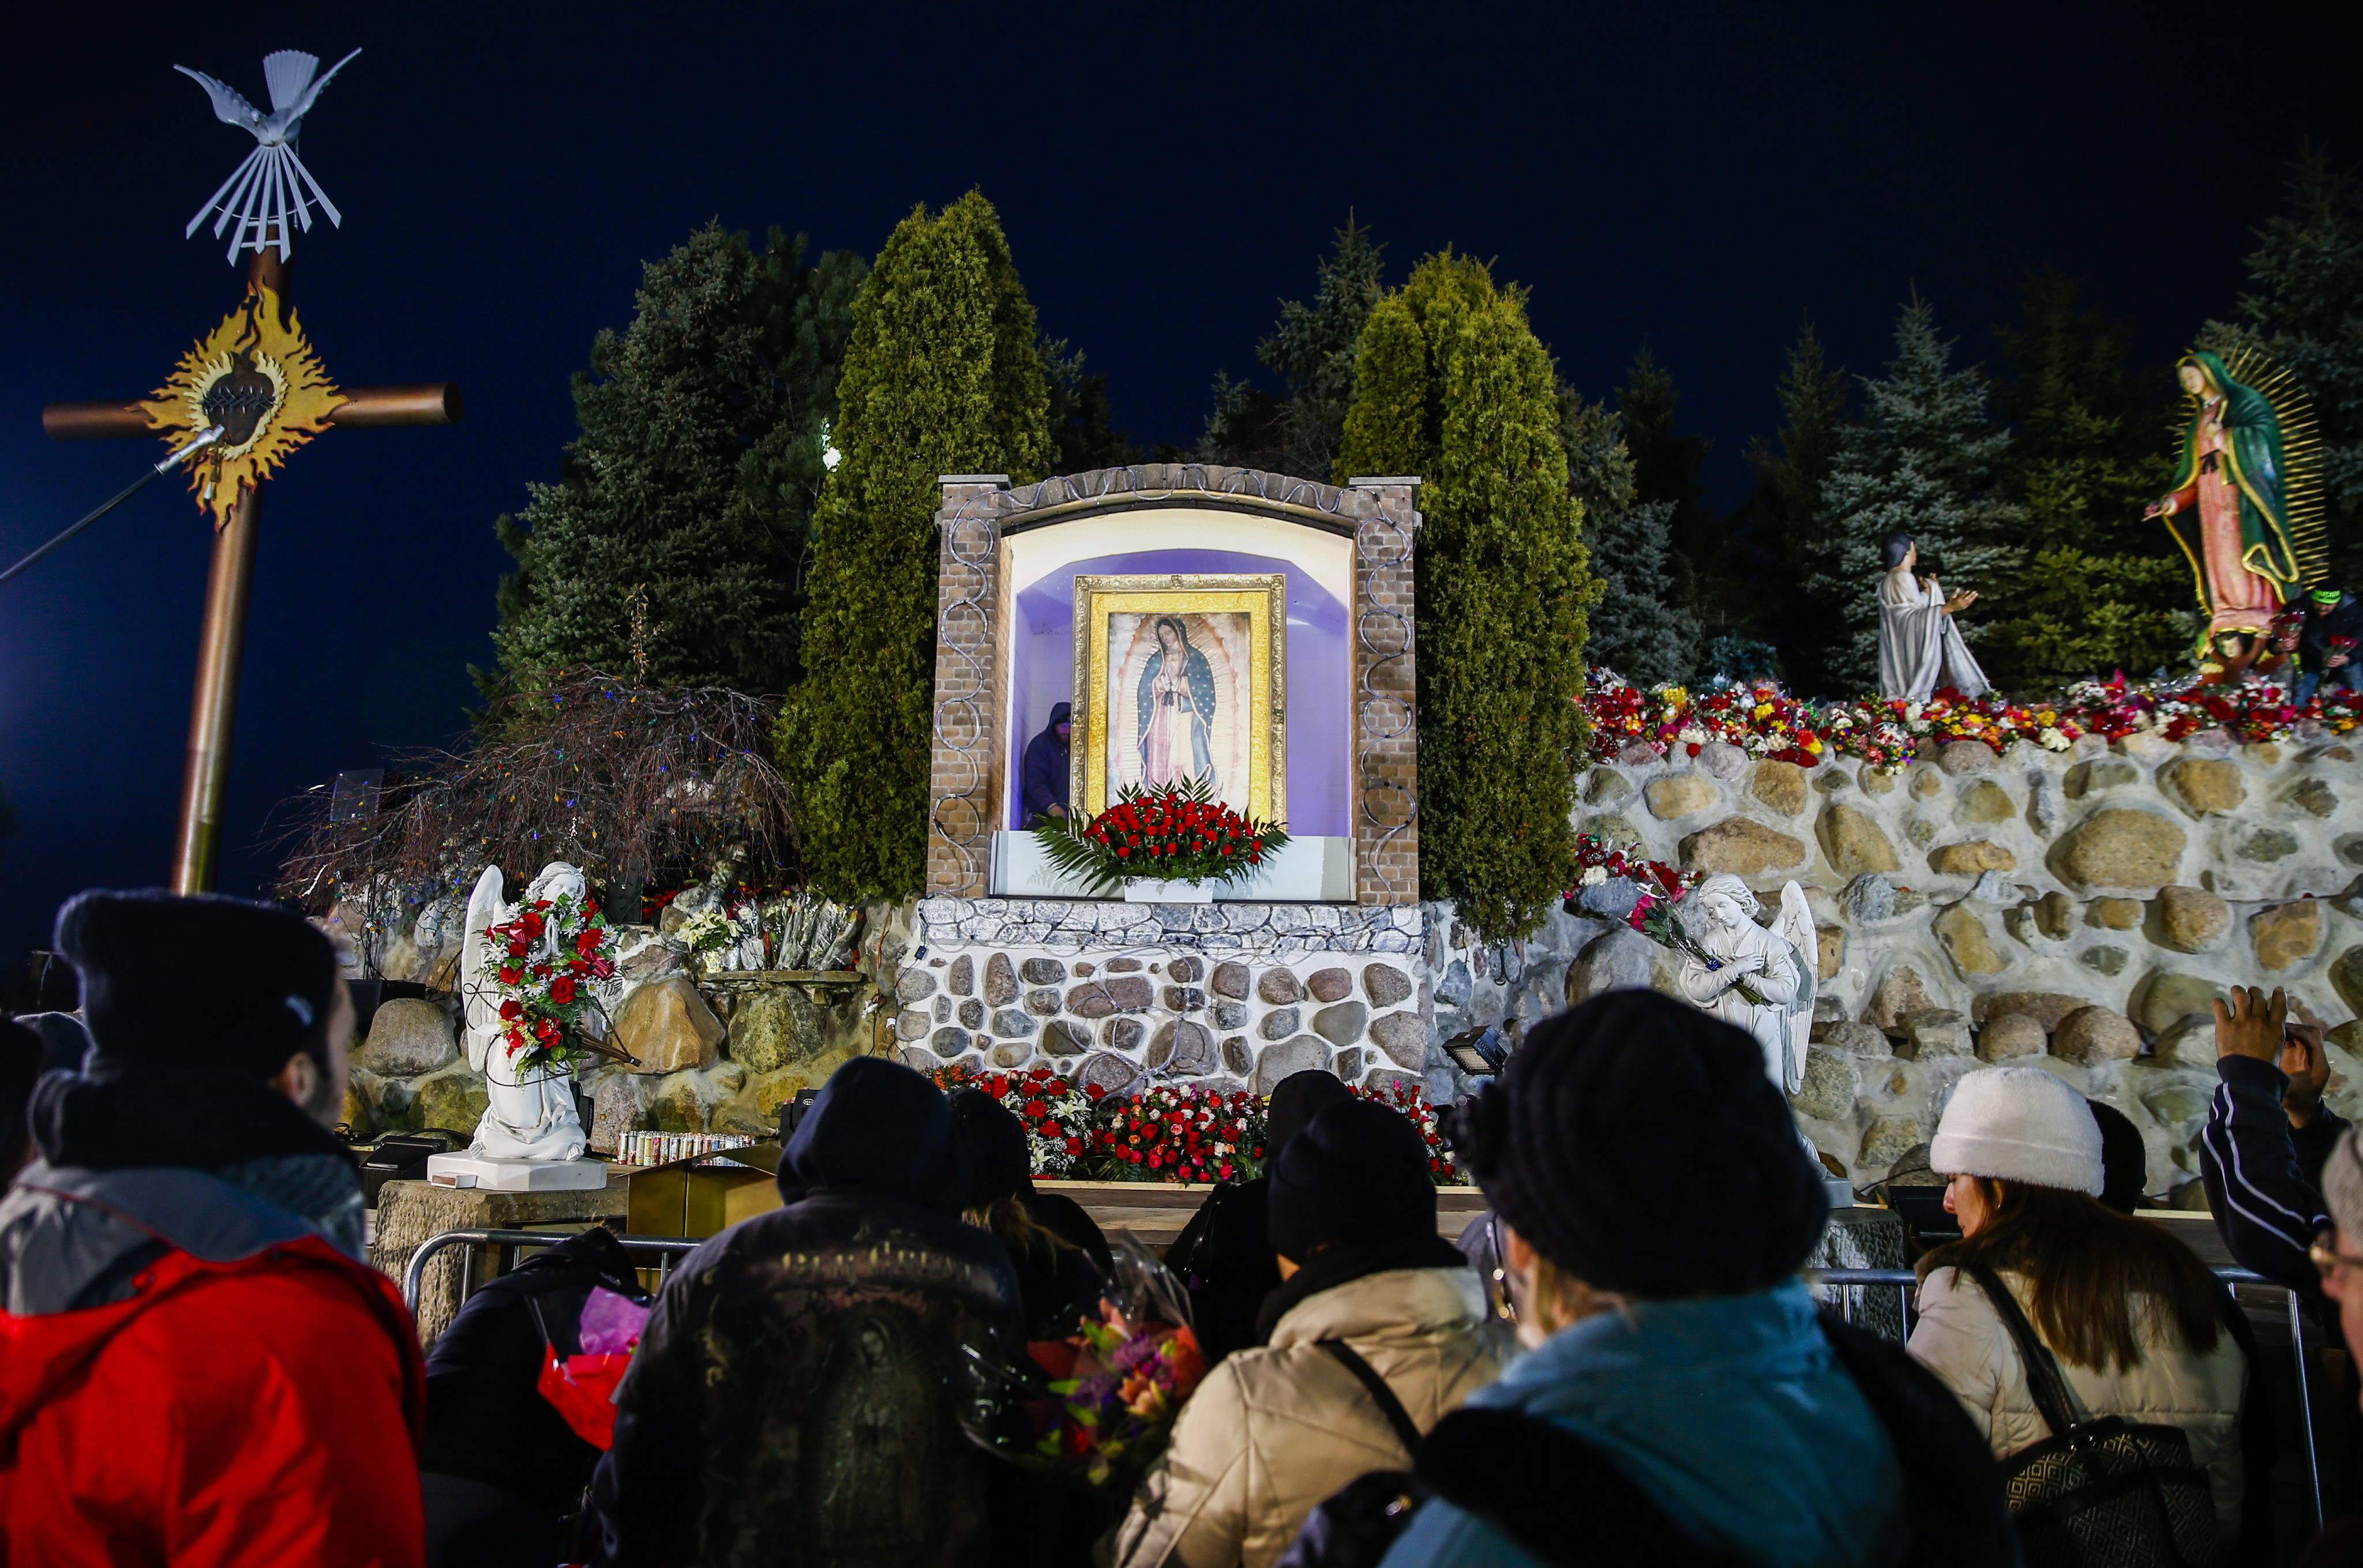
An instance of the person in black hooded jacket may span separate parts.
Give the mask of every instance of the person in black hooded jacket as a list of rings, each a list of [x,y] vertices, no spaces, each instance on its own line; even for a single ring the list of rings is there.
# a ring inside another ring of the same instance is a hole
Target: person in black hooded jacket
[[[1074,1334],[1083,1316],[1097,1317],[1097,1306],[1110,1273],[1107,1246],[1086,1213],[1081,1218],[1099,1243],[1095,1253],[1070,1240],[1036,1210],[1026,1132],[1017,1117],[988,1093],[965,1087],[949,1095],[956,1133],[971,1176],[967,1219],[995,1235],[1009,1251],[1019,1282],[1028,1340],[1061,1340]]]
[[[614,1445],[593,1480],[605,1563],[682,1565],[793,1559],[810,1568],[883,1562],[924,1568],[986,1563],[992,1553],[993,1461],[962,1438],[956,1403],[968,1350],[1014,1366],[1024,1351],[1019,1285],[1000,1241],[960,1220],[970,1182],[946,1097],[916,1072],[880,1058],[856,1058],[833,1074],[787,1144],[778,1180],[785,1206],[725,1229],[682,1260],[661,1294],[617,1397]]]
[[[599,1286],[638,1302],[646,1299],[630,1258],[612,1231],[595,1226],[524,1260],[470,1296],[426,1360],[427,1418],[421,1458],[428,1568],[468,1568],[559,1559],[564,1555],[564,1523],[578,1511],[601,1451],[577,1433],[539,1389],[539,1378],[550,1351],[561,1360],[580,1352],[579,1322],[592,1290]],[[517,1463],[520,1451],[537,1456],[529,1466]]]
[[[1234,1351],[1265,1342],[1258,1319],[1267,1296],[1281,1285],[1269,1228],[1270,1172],[1276,1169],[1283,1149],[1326,1108],[1353,1098],[1344,1083],[1328,1071],[1316,1069],[1293,1073],[1277,1084],[1269,1103],[1262,1176],[1215,1187],[1167,1252],[1167,1262],[1190,1291],[1194,1330],[1209,1366]]]

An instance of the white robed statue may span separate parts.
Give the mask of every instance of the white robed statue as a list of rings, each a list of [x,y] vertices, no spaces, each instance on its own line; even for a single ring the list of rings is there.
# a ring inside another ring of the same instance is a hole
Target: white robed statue
[[[1947,595],[1936,577],[1916,578],[1917,548],[1909,536],[1898,533],[1887,539],[1882,557],[1888,569],[1880,585],[1879,666],[1880,696],[1889,700],[1925,701],[1939,687],[1953,687],[1967,696],[1981,695],[1991,686],[1953,617],[1978,599],[1975,591]]]
[[[1768,1076],[1786,1093],[1794,1094],[1802,1084],[1816,986],[1818,940],[1803,889],[1793,880],[1783,886],[1780,912],[1769,930],[1755,920],[1762,906],[1736,875],[1718,873],[1703,880],[1683,902],[1695,902],[1702,918],[1689,932],[1706,956],[1687,954],[1679,979],[1685,995],[1703,1010],[1751,1034],[1764,1050]]]
[[[573,1096],[571,1069],[520,1071],[504,1047],[499,993],[483,973],[493,953],[486,929],[515,918],[519,906],[505,902],[505,878],[497,866],[486,866],[469,901],[460,968],[469,1066],[485,1075],[489,1104],[475,1130],[470,1152],[483,1159],[549,1162],[574,1161],[583,1156],[587,1140]],[[524,903],[567,896],[580,903],[589,891],[582,871],[568,863],[552,862],[529,884]],[[555,924],[541,936],[545,958],[557,958]]]

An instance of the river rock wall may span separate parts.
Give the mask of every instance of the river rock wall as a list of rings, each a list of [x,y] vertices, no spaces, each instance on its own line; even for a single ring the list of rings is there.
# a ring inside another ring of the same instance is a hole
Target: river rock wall
[[[1714,745],[1667,760],[1597,765],[1582,780],[1580,828],[1688,870],[1734,873],[1766,895],[1792,878],[1804,886],[1817,924],[1815,1039],[1793,1108],[1807,1135],[1861,1184],[1915,1162],[1954,1081],[1980,1065],[2007,1061],[2039,1066],[2124,1112],[2145,1134],[2152,1195],[2173,1194],[2198,1174],[2193,1143],[2214,1085],[2211,1002],[2234,983],[2285,987],[2334,1029],[2329,1101],[2345,1115],[2363,1110],[2357,1012],[2363,1009],[2363,906],[2355,896],[2363,854],[2363,774],[2346,743],[2235,746],[2136,736],[2113,746],[2089,737],[2067,753],[1959,741],[1895,774],[1840,758],[1809,770]],[[1472,1023],[1531,1019],[1616,984],[1672,987],[1671,956],[1622,924],[1635,890],[1613,883],[1589,887],[1522,947],[1487,947],[1447,923],[1434,984],[1437,1034]]]

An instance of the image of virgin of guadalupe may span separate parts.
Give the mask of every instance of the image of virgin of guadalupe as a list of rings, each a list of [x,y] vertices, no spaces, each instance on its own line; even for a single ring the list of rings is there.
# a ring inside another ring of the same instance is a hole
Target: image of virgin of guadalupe
[[[1219,797],[1220,785],[1212,759],[1211,734],[1216,701],[1214,675],[1205,655],[1190,644],[1186,628],[1179,617],[1165,615],[1154,623],[1159,646],[1147,662],[1137,690],[1138,738],[1143,788],[1182,784],[1188,779],[1204,780],[1211,793]]]
[[[2146,510],[2145,517],[2161,518],[2193,566],[2200,602],[2209,617],[2210,640],[2230,634],[2255,638],[2268,631],[2284,601],[2295,599],[2302,573],[2293,544],[2287,484],[2288,461],[2280,416],[2266,393],[2235,380],[2219,356],[2201,350],[2186,356],[2178,365],[2179,383],[2193,403],[2183,434],[2172,489]]]
[[[1947,595],[1935,576],[1917,577],[1918,547],[1909,535],[1898,533],[1886,539],[1881,555],[1887,570],[1880,584],[1879,667],[1880,695],[1884,699],[1925,702],[1938,687],[1949,687],[1973,698],[1991,687],[1952,617],[1977,600],[1974,591]]]

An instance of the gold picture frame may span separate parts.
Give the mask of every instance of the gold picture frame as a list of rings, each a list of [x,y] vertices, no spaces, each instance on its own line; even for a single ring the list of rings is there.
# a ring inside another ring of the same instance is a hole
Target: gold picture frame
[[[1219,799],[1258,820],[1284,824],[1286,817],[1286,577],[1284,573],[1078,574],[1074,579],[1073,723],[1082,742],[1071,749],[1071,796],[1085,819],[1105,809],[1124,784],[1144,780],[1153,772],[1151,756],[1169,757],[1186,731],[1190,762],[1181,765],[1193,776],[1211,762]],[[1161,752],[1155,739],[1144,744],[1139,715],[1168,700],[1148,689],[1170,645],[1159,623],[1169,617],[1184,622],[1180,643],[1191,655],[1181,677],[1193,699]],[[1211,691],[1213,714],[1204,716],[1197,702]],[[1242,768],[1247,778],[1244,800],[1236,782]]]

